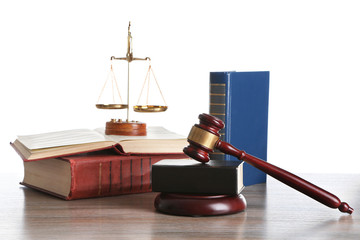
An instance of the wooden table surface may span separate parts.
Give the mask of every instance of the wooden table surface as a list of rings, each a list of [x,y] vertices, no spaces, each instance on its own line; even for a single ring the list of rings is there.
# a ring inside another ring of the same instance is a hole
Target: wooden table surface
[[[243,212],[233,215],[210,217],[188,217],[165,215],[154,211],[153,203],[156,193],[137,194],[103,198],[65,201],[19,185],[23,177],[18,174],[1,174],[0,220],[0,239],[188,239],[336,239],[360,239],[360,175],[320,174],[299,174],[304,178],[313,182],[338,196],[341,200],[349,203],[355,210],[352,215],[342,213],[336,209],[331,209],[301,194],[269,177],[267,184],[260,184],[248,187],[242,193],[247,198],[248,208]]]

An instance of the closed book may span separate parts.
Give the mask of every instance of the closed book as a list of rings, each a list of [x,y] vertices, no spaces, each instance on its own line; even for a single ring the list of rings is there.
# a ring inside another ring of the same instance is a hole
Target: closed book
[[[206,164],[200,163],[192,159],[186,158],[188,159],[170,160],[162,160],[152,166],[152,176],[153,192],[173,193],[196,194],[236,195],[241,192],[244,186],[243,183],[243,163],[240,161],[227,161],[211,160]]]
[[[221,136],[221,140],[225,141],[240,149],[267,162],[267,143],[268,121],[269,82],[269,71],[260,71],[258,72],[210,72],[210,114],[220,118],[225,124],[225,128],[220,131]],[[244,186],[266,182],[266,174],[250,165],[244,162]],[[210,155],[210,159],[221,160],[235,160],[235,157],[216,151]]]
[[[152,191],[151,176],[151,165],[163,159],[172,159],[184,158],[185,154],[148,154],[120,155],[110,150],[90,153],[63,157],[31,161],[24,161],[24,178],[21,184],[50,194],[67,200],[97,197],[113,196],[124,194],[148,192]]]

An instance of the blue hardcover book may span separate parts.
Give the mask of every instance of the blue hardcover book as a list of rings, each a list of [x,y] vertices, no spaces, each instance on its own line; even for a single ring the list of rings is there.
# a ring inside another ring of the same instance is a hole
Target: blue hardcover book
[[[221,139],[244,151],[267,162],[267,142],[268,120],[269,79],[269,71],[261,71],[257,72],[210,72],[210,114],[216,116],[225,122],[225,128],[220,131]],[[244,162],[244,185],[247,186],[266,182],[266,174]],[[216,151],[209,156],[214,160],[237,160],[232,156],[226,155],[220,152]]]

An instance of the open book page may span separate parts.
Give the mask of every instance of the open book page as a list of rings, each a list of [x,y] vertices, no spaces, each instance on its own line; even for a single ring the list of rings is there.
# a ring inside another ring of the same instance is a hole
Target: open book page
[[[83,129],[68,130],[55,132],[52,132],[39,134],[18,136],[18,140],[27,148],[32,150],[39,149],[67,146],[90,143],[103,142],[110,142],[117,143],[125,141],[142,140],[148,140],[185,139],[185,137],[175,133],[169,131],[162,127],[147,127],[147,136],[131,136],[109,135],[105,135],[103,127],[95,130]]]
[[[186,137],[175,133],[168,130],[162,127],[156,126],[152,126],[147,128],[147,135],[145,136],[133,136],[113,135],[105,135],[105,131],[104,128],[99,128],[94,130],[96,131],[103,135],[106,140],[109,141],[117,142],[118,143],[123,141],[142,140],[159,140],[164,139],[162,140],[171,139],[186,139]]]
[[[70,130],[54,132],[22,136],[18,136],[18,140],[26,147],[29,149],[38,149],[56,147],[63,146],[80,144],[107,141],[103,135],[96,131],[87,129],[77,129],[73,130]]]

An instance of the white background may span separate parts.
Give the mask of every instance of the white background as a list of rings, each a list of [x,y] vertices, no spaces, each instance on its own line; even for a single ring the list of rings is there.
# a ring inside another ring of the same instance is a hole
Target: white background
[[[270,92],[268,154],[268,161],[293,172],[360,173],[360,167],[360,112],[359,108],[360,98],[360,38],[359,33],[360,9],[356,1],[224,1],[74,1],[38,1],[0,1],[0,42],[1,122],[0,127],[1,169],[22,174],[22,161],[8,144],[19,135],[78,128],[101,128],[112,116],[126,118],[126,111],[107,111],[95,109],[95,104],[110,67],[110,56],[123,57],[126,53],[128,20],[132,22],[134,57],[151,57],[153,67],[169,108],[168,112],[156,114],[141,114],[131,113],[131,119],[144,121],[149,125],[161,125],[186,136],[192,125],[198,122],[197,115],[208,111],[209,71],[270,71]],[[136,101],[148,66],[143,62],[135,62],[131,64],[132,78],[132,102]],[[119,82],[126,82],[124,63],[116,63]]]

